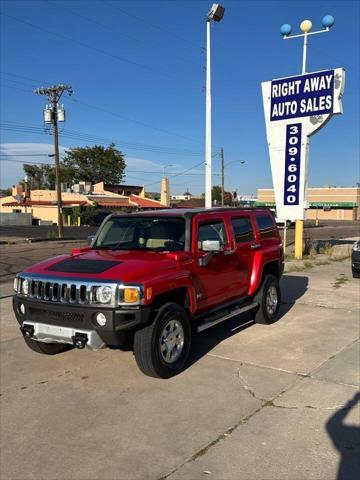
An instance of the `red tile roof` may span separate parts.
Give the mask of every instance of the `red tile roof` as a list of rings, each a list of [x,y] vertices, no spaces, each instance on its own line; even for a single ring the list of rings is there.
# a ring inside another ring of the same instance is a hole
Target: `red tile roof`
[[[201,198],[202,199],[195,199],[183,200],[175,203],[172,205],[176,208],[200,208],[205,207],[205,199]]]
[[[133,208],[137,208],[137,206],[132,203],[125,201],[123,201],[119,200],[121,201],[116,201],[108,202],[104,201],[96,202],[97,204],[97,206],[104,208],[118,208],[122,207]]]
[[[139,208],[148,208],[157,209],[162,208],[160,209],[167,208],[159,202],[151,199],[146,198],[131,194],[130,197],[130,201],[137,204]]]

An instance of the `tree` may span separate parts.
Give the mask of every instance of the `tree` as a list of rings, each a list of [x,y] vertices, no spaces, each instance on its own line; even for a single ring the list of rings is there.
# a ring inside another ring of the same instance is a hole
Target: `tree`
[[[28,186],[32,189],[55,189],[55,167],[50,165],[35,165],[23,164],[24,171],[28,178]],[[61,181],[65,183],[72,183],[74,176],[74,169],[61,165],[60,169],[61,175]]]
[[[45,165],[34,165],[24,164],[23,167],[25,173],[28,178],[28,183],[31,189],[35,188],[40,189],[45,188],[46,179],[45,178],[45,170],[47,166]]]
[[[219,186],[213,186],[212,189],[212,199],[213,203],[215,200],[217,204],[221,204],[221,187]]]
[[[11,196],[12,194],[12,189],[10,188],[6,188],[4,189],[0,189],[0,195],[3,196]]]
[[[212,200],[214,204],[215,200],[217,205],[221,205],[221,190],[222,192],[221,186],[213,186],[212,189]],[[232,196],[231,192],[225,191],[224,194],[224,204],[227,205],[231,205],[232,203]]]
[[[115,148],[115,144],[111,143],[107,148],[100,145],[96,145],[92,147],[82,147],[72,148],[66,152],[66,155],[62,162],[64,166],[74,171],[72,180],[75,182],[82,181],[88,181],[95,183],[102,181],[115,184],[121,182],[124,176],[124,172],[126,165],[123,153]]]

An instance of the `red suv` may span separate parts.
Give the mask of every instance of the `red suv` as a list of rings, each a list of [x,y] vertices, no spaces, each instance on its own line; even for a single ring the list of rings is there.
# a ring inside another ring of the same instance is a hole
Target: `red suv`
[[[105,219],[89,247],[73,250],[71,254],[59,256],[32,266],[15,277],[13,307],[26,343],[35,352],[53,355],[72,347],[97,350],[105,346],[120,347],[131,343],[138,366],[147,375],[163,378],[171,377],[183,369],[189,356],[192,335],[248,310],[256,322],[268,324],[276,320],[280,303],[279,280],[283,272],[283,254],[281,240],[271,212],[266,209],[213,208],[209,209],[151,211],[120,215],[112,215]]]

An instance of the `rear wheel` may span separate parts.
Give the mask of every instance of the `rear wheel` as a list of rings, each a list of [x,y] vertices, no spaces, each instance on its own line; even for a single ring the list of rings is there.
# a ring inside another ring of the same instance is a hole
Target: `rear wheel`
[[[277,319],[280,306],[281,296],[278,279],[273,275],[269,274],[264,279],[261,287],[254,300],[260,305],[252,310],[251,314],[256,323],[263,324],[269,324],[274,323]]]
[[[32,350],[40,354],[53,355],[60,353],[70,348],[70,346],[65,344],[57,343],[51,343],[39,342],[29,338],[25,337],[24,336],[24,340],[28,347]]]
[[[169,378],[179,373],[184,367],[189,356],[191,343],[191,331],[189,318],[185,310],[179,305],[175,303],[167,303],[160,308],[157,312],[153,323],[136,332],[134,338],[134,352],[136,361],[141,371],[147,375],[158,378]]]

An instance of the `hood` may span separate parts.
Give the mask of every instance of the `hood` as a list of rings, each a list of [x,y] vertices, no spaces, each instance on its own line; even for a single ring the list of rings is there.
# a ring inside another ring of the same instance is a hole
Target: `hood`
[[[70,255],[62,255],[36,264],[26,269],[25,272],[54,277],[68,277],[104,280],[112,280],[128,282],[136,282],[141,283],[145,277],[149,274],[153,275],[170,269],[175,267],[177,263],[177,255],[173,253],[144,251],[132,251],[83,249],[84,251],[79,250]]]

